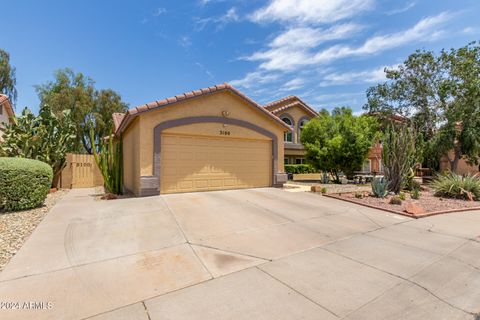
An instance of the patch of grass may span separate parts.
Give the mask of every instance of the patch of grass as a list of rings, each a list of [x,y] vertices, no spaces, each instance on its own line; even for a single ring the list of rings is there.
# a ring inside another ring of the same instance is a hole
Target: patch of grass
[[[404,201],[406,200],[406,196],[404,192],[400,192],[398,196],[400,200]]]

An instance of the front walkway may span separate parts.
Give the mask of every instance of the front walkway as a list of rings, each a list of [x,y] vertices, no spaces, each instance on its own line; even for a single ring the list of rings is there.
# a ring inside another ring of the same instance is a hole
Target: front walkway
[[[183,194],[109,201],[95,200],[91,189],[73,190],[54,208],[0,275],[0,301],[14,303],[0,308],[0,319],[127,319],[131,320],[190,319],[381,319],[472,319],[480,309],[480,212],[466,212],[415,220],[307,193],[293,193],[275,189],[260,189]]]

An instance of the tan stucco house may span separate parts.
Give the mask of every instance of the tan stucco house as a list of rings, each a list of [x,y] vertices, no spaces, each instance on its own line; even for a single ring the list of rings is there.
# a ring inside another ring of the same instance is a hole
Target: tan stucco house
[[[290,127],[291,131],[285,133],[283,138],[284,142],[284,164],[305,164],[305,150],[300,140],[300,134],[303,127],[310,119],[318,116],[317,112],[296,96],[289,96],[282,99],[269,103],[263,107],[279,118]]]
[[[0,143],[2,140],[3,133],[6,125],[12,123],[13,119],[15,115],[14,114],[13,108],[7,96],[3,94],[0,94]]]
[[[114,114],[113,118],[116,129],[116,136],[123,138],[124,170],[124,188],[138,196],[144,196],[171,193],[259,187],[280,186],[287,180],[283,164],[284,154],[284,134],[291,132],[291,127],[267,110],[228,84],[222,84],[178,95],[164,100],[156,101],[131,109],[125,114]]]

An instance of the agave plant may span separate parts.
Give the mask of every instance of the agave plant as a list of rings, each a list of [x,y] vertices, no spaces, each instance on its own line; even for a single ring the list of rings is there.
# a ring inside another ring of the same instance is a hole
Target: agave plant
[[[375,197],[381,198],[384,198],[388,193],[388,181],[383,177],[379,178],[376,178],[371,181],[372,192]]]
[[[116,194],[121,194],[123,186],[123,151],[122,144],[123,146],[122,136],[120,135],[118,140],[114,142],[114,138],[113,133],[110,137],[99,140],[98,146],[95,142],[93,128],[90,131],[90,137],[91,145],[93,146],[97,145],[99,148],[92,147],[93,154],[104,180],[104,185],[106,192]]]
[[[457,198],[470,199],[480,200],[480,176],[477,174],[468,174],[464,176],[460,175],[450,172],[443,175],[439,175],[432,181],[430,185],[435,191],[435,195],[440,196],[453,198]]]

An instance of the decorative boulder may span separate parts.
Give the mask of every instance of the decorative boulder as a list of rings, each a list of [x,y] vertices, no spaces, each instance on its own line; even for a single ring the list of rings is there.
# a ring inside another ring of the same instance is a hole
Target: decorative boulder
[[[407,203],[405,206],[405,212],[406,212],[413,215],[418,215],[426,213],[425,209],[413,203]]]

